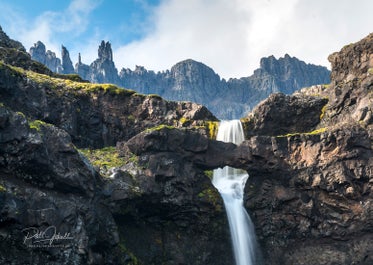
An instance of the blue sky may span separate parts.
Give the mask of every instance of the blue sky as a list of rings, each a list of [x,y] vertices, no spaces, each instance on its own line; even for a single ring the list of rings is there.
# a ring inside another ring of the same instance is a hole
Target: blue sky
[[[190,58],[203,62],[214,69],[223,78],[250,76],[253,70],[259,67],[260,58],[272,55],[278,58],[287,53],[309,63],[329,66],[327,55],[339,50],[346,44],[358,41],[373,31],[373,1],[369,0],[229,0],[52,0],[0,0],[0,24],[5,32],[12,38],[21,41],[27,50],[36,42],[40,40],[60,57],[60,49],[61,43],[68,48],[73,62],[77,62],[77,54],[81,52],[83,62],[89,64],[97,57],[97,49],[101,40],[111,41],[116,65],[119,71],[122,67],[133,69],[137,65],[141,65],[150,70],[167,70],[179,61]]]

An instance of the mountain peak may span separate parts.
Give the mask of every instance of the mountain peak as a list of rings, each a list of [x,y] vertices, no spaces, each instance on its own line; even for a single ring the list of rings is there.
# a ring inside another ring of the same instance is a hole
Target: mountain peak
[[[110,42],[105,42],[103,39],[98,49],[98,58],[102,60],[106,60],[113,61],[113,55],[111,46]]]
[[[206,65],[200,62],[196,61],[192,59],[186,59],[176,64],[171,68],[171,72],[175,73],[176,72],[181,72],[185,73],[194,74],[201,76],[211,75],[212,76],[218,76],[213,69]]]

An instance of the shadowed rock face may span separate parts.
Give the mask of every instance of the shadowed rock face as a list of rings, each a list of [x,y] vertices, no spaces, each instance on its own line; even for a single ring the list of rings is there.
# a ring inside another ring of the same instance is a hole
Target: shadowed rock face
[[[282,264],[331,264],[340,262],[341,258],[345,261],[341,264],[368,264],[372,262],[371,255],[371,237],[366,235],[372,233],[372,173],[373,167],[371,139],[366,130],[358,126],[342,126],[317,135],[299,135],[277,138],[272,137],[267,143],[267,150],[272,150],[276,157],[283,159],[281,170],[272,170],[267,166],[258,171],[250,170],[250,179],[246,187],[246,205],[255,222],[258,236],[267,258],[266,264],[274,264],[280,260]],[[263,155],[264,146],[260,145],[259,153]],[[252,143],[248,144],[253,147]]]
[[[54,75],[46,70],[47,76],[17,69],[6,63],[0,63],[0,164],[0,224],[2,228],[0,262],[5,264],[15,260],[21,264],[137,264],[137,259],[134,254],[139,255],[143,264],[226,264],[231,262],[232,256],[223,252],[230,247],[225,217],[219,197],[203,171],[190,163],[180,164],[184,159],[166,154],[160,157],[163,165],[159,172],[152,174],[146,168],[146,163],[140,167],[127,162],[122,168],[116,168],[114,179],[104,179],[88,161],[77,150],[73,144],[85,147],[93,147],[114,144],[119,140],[123,141],[145,129],[160,125],[166,126],[192,127],[206,135],[205,120],[217,120],[205,107],[191,102],[168,102],[157,96],[146,96],[112,86],[96,86],[82,81],[72,76]],[[29,227],[41,232],[55,228],[57,233],[68,234],[66,248],[31,248],[32,239],[24,241]],[[22,65],[40,65],[25,55]],[[155,156],[149,158],[149,165],[157,166],[159,159]],[[14,60],[19,67],[19,60]],[[168,166],[169,170],[161,171]]]
[[[17,264],[86,264],[93,258],[110,260],[117,265],[114,247],[119,240],[116,225],[109,211],[99,203],[101,196],[100,187],[103,183],[98,174],[88,162],[75,148],[69,135],[64,131],[51,125],[43,123],[29,123],[23,114],[13,112],[2,106],[0,110],[0,206],[0,223],[2,228],[1,239],[0,263],[5,264],[13,262]],[[46,232],[41,239],[50,239],[54,233],[62,235],[68,234],[68,239],[43,242],[37,242],[35,235],[37,231],[41,233]],[[61,243],[66,244],[66,248],[57,247]],[[35,245],[44,245],[44,247],[35,247]]]

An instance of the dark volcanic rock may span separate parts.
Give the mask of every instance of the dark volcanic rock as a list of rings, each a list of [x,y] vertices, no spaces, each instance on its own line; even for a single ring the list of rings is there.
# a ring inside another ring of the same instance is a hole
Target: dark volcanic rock
[[[250,144],[238,146],[231,143],[226,143],[209,139],[194,131],[176,129],[162,128],[162,129],[145,132],[137,135],[126,142],[125,145],[132,152],[137,155],[161,152],[175,153],[182,158],[191,162],[202,169],[212,169],[226,166],[226,165],[251,171],[256,171],[265,166],[272,165],[272,169],[280,169],[281,160],[276,158],[271,148],[269,152],[260,148],[264,146],[260,138],[253,138]]]
[[[121,155],[126,155],[129,150],[139,155],[138,160],[139,166],[128,164],[119,170],[132,174],[132,183],[136,188],[135,196],[128,198],[124,191],[120,197],[117,192],[116,197],[123,198],[125,209],[122,207],[114,211],[116,217],[124,225],[121,230],[129,247],[144,264],[229,264],[233,262],[227,224],[225,214],[222,210],[222,200],[210,181],[205,175],[203,170],[211,167],[212,159],[205,163],[203,157],[208,157],[211,143],[207,138],[197,133],[186,130],[164,128],[139,134],[127,142],[118,145]],[[212,141],[219,146],[221,151],[232,149],[235,145]],[[194,156],[200,154],[200,159]],[[168,249],[165,253],[162,249]]]
[[[25,181],[29,182],[37,186],[54,188],[60,191],[75,191],[81,194],[87,192],[86,196],[92,196],[95,184],[93,177],[95,172],[83,160],[71,142],[70,136],[64,131],[56,128],[51,125],[38,121],[27,123],[25,117],[20,114],[15,114],[4,107],[1,107],[1,149],[3,153],[2,164],[7,169],[2,172],[10,174],[15,173]]]
[[[267,143],[267,149],[271,150],[278,158],[282,158],[285,162],[280,169],[271,170],[268,166],[263,170],[254,171],[250,170],[250,178],[246,187],[246,206],[253,217],[258,238],[262,245],[262,250],[265,254],[267,264],[331,264],[369,264],[373,261],[371,252],[373,220],[372,215],[372,187],[373,153],[369,136],[365,130],[356,126],[348,127],[344,126],[318,135],[297,135],[288,137],[272,138]],[[243,144],[252,146],[251,139]]]
[[[373,231],[372,206],[373,183],[372,178],[373,167],[372,132],[373,122],[371,118],[373,104],[371,95],[373,86],[373,79],[369,71],[373,66],[372,55],[372,34],[358,43],[345,47],[338,53],[333,54],[330,58],[333,67],[332,74],[332,82],[330,86],[318,86],[304,89],[288,99],[307,100],[310,104],[305,104],[305,109],[295,116],[291,106],[287,106],[291,112],[287,116],[278,105],[271,103],[275,96],[262,103],[253,113],[258,117],[254,128],[268,128],[264,132],[260,130],[254,132],[269,134],[273,131],[292,134],[280,137],[269,137],[258,146],[263,150],[271,150],[273,154],[284,162],[280,169],[272,170],[266,166],[260,171],[249,171],[251,177],[246,188],[246,206],[252,214],[267,264],[371,264],[373,260],[372,235]],[[243,143],[255,149],[252,140],[258,137],[254,136]],[[305,125],[308,121],[316,121],[319,113],[320,122],[315,128],[313,124]],[[284,124],[288,124],[288,131],[284,132],[275,131]],[[306,127],[298,129],[301,133],[295,133],[293,129],[296,124]],[[321,111],[317,111],[326,102],[322,99],[329,99]],[[269,112],[276,119],[267,119]],[[289,124],[285,117],[295,122]],[[314,103],[308,100],[314,98]],[[266,152],[260,151],[262,155]]]
[[[345,46],[338,54],[337,52],[328,57],[332,65],[332,75],[333,79],[329,90],[330,102],[326,118],[326,123],[356,122],[369,127],[372,134],[373,112],[372,94],[373,86],[373,34],[371,34],[356,44]]]
[[[1,105],[0,112],[0,212],[1,239],[0,264],[95,264],[99,261],[106,264],[122,264],[120,258],[115,253],[115,246],[119,241],[116,225],[108,209],[98,202],[100,195],[100,190],[99,186],[102,182],[98,174],[73,146],[67,133],[49,124],[34,122],[29,123],[23,114],[13,112]]]
[[[334,83],[344,82],[348,82],[352,80],[357,77],[371,76],[372,74],[370,70],[373,66],[373,54],[372,56],[373,44],[372,40],[373,38],[373,33],[364,38],[357,44],[353,44],[347,45],[339,52],[331,54],[328,58],[332,65],[332,70],[331,77]]]
[[[252,135],[269,135],[273,136],[313,131],[320,122],[323,115],[323,109],[328,102],[328,98],[322,98],[313,96],[297,95],[286,95],[278,93],[271,95],[254,109],[244,121],[247,136]]]

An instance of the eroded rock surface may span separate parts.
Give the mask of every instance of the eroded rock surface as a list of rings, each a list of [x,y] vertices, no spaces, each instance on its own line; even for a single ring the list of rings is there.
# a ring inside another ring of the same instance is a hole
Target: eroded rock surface
[[[172,126],[189,126],[200,125],[197,120],[217,120],[204,106],[189,102],[173,102],[164,100],[157,96],[146,96],[111,85],[95,85],[80,81],[73,83],[71,80],[51,77],[30,72],[20,71],[0,62],[0,100],[13,109],[25,113],[32,119],[38,119],[55,125],[67,131],[71,136],[75,144],[80,147],[91,147],[96,148],[111,145],[115,145],[117,141],[128,139],[145,129],[164,124]],[[193,121],[198,122],[193,125]]]

